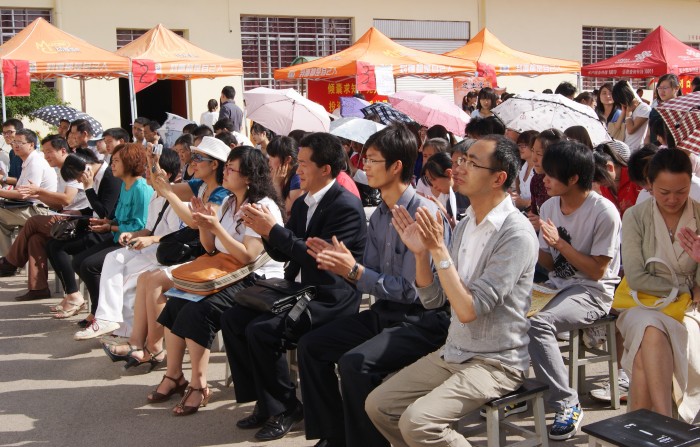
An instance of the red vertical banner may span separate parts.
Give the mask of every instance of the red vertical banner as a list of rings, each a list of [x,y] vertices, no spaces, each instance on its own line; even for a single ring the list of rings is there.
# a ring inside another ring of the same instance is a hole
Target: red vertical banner
[[[3,89],[5,96],[30,96],[30,84],[31,84],[29,68],[29,61],[19,60],[10,60],[4,59],[2,64],[3,76]]]
[[[357,61],[356,88],[358,92],[360,92],[376,90],[376,82],[375,69],[374,65],[360,61]]]
[[[153,84],[157,81],[157,77],[155,67],[155,62],[152,60],[136,59],[132,61],[132,71],[134,86],[134,94]]]

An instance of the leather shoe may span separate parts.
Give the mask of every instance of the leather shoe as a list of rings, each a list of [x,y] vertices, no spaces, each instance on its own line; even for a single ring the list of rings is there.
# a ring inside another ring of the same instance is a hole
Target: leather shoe
[[[253,410],[252,414],[236,422],[236,426],[241,429],[249,429],[258,428],[262,427],[269,418],[268,416],[264,416],[259,408],[258,404],[256,404]]]
[[[9,263],[6,259],[7,258],[2,257],[1,259],[0,257],[0,277],[9,277],[15,275],[17,270],[17,267]]]
[[[345,447],[345,443],[330,439],[321,439],[320,441],[313,446],[315,447]]]
[[[15,297],[15,301],[29,301],[42,299],[51,298],[51,293],[50,289],[46,288],[47,289],[35,290],[29,290],[26,294]]]
[[[291,429],[294,423],[300,422],[303,418],[303,405],[299,402],[294,409],[286,411],[278,415],[269,418],[258,432],[254,435],[255,439],[262,441],[267,441],[279,439],[285,436]]]

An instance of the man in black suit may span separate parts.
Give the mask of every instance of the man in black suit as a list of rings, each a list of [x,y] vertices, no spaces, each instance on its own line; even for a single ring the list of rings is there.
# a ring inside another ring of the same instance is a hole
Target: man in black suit
[[[314,237],[330,241],[333,235],[348,248],[356,260],[361,260],[366,238],[365,214],[360,200],[334,181],[344,162],[341,143],[337,137],[324,133],[315,133],[303,138],[299,152],[297,173],[300,178],[301,188],[308,193],[296,200],[292,207],[291,216],[285,227],[276,224],[268,209],[254,205],[246,206],[243,211],[245,224],[262,236],[265,248],[274,260],[289,262],[285,272],[285,278],[293,281],[300,272],[302,284],[317,286],[316,298],[308,305],[312,319],[310,328],[314,329],[334,319],[358,313],[360,296],[354,286],[337,275],[318,269],[316,261],[308,251],[306,239]],[[279,439],[288,432],[293,424],[303,418],[302,406],[296,397],[296,389],[290,380],[285,354],[287,347],[296,341],[285,338],[285,316],[259,312],[237,304],[221,316],[222,330],[238,403],[257,401],[253,414],[236,422],[238,427],[244,429],[261,428],[254,437],[259,440]]]
[[[370,309],[332,322],[303,336],[298,347],[302,397],[306,408],[305,428],[307,440],[321,438],[316,447],[389,447],[389,442],[376,430],[364,410],[366,396],[390,373],[399,370],[440,347],[446,339],[449,322],[449,306],[433,309],[425,309],[420,302],[415,287],[415,257],[401,240],[391,224],[393,208],[401,206],[414,215],[418,207],[426,207],[433,216],[438,212],[437,206],[417,193],[410,183],[417,155],[418,141],[406,125],[391,125],[367,139],[364,164],[369,186],[380,190],[382,202],[370,219],[363,263],[358,263],[344,247],[311,237],[307,243],[316,255],[319,266],[356,285],[361,292],[373,295],[377,299]],[[444,220],[445,240],[449,243],[450,225]],[[340,388],[335,368],[337,363]]]

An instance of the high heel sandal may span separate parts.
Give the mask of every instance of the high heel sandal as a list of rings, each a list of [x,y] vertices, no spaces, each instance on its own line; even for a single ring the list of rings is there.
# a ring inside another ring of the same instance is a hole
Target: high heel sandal
[[[193,414],[197,412],[200,407],[206,407],[210,398],[212,393],[210,391],[208,386],[201,388],[195,388],[188,386],[182,398],[178,404],[174,408],[172,413],[176,416],[185,416]],[[202,399],[198,405],[194,406],[186,406],[185,403],[189,396],[194,392],[198,392],[202,394]],[[176,412],[175,409],[180,409],[182,412]]]
[[[150,355],[148,359],[149,360],[141,361],[130,355],[125,364],[123,368],[125,370],[130,369],[128,368],[139,366],[146,363],[150,364],[149,372],[153,371],[153,369],[165,360],[156,358],[165,351],[164,350],[158,351],[160,352],[154,354],[149,351],[147,347],[142,348],[144,349],[135,349],[138,350],[142,350]]]
[[[158,387],[167,379],[173,382],[176,386],[168,391],[166,394],[161,393],[157,391],[158,388],[148,396],[147,395],[147,400],[151,403],[157,403],[164,402],[170,399],[171,395],[177,394],[184,395],[186,389],[188,388],[189,383],[186,379],[183,384],[177,384],[184,376],[183,372],[176,380],[169,376],[164,375]]]
[[[129,347],[129,351],[125,354],[117,354],[111,350],[111,346],[125,346],[123,345],[114,345],[102,343],[102,347],[105,352],[112,361],[113,362],[126,361],[130,358],[132,358],[131,355],[133,352],[141,350],[141,349],[134,346],[129,343],[125,345]]]

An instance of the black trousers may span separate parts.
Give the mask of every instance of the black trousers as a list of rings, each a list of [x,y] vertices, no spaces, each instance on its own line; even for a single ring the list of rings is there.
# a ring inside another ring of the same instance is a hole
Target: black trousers
[[[98,307],[99,295],[99,287],[102,269],[106,255],[111,252],[120,248],[121,246],[113,241],[112,236],[73,256],[72,264],[72,268],[86,285],[90,298],[90,311],[94,316]]]
[[[50,239],[47,244],[47,256],[57,275],[62,284],[65,293],[69,294],[78,292],[78,285],[75,276],[75,271],[73,267],[71,256],[76,255],[103,241],[112,239],[112,233],[99,234],[95,233],[88,233],[76,239],[65,241]]]
[[[410,364],[444,344],[449,326],[449,308],[426,310],[419,304],[410,305],[380,300],[369,309],[358,314],[334,321],[304,335],[299,342],[297,351],[305,418],[305,430],[307,439],[331,438],[344,441],[348,447],[388,447],[389,443],[376,429],[366,414],[364,407],[367,395],[380,384],[387,375]],[[340,377],[340,392],[335,369],[337,363]]]
[[[282,345],[284,329],[284,314],[274,315],[270,313],[256,311],[236,303],[221,316],[221,328],[232,376],[237,402],[241,403],[257,401],[259,410],[262,415],[272,416],[294,408],[298,404],[295,385],[291,383],[286,356],[286,348]]]

